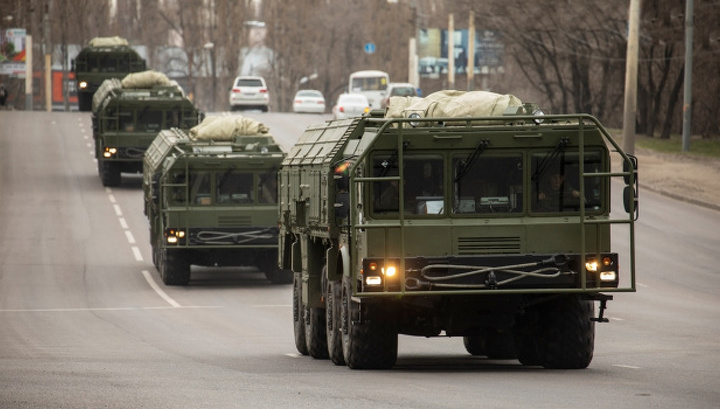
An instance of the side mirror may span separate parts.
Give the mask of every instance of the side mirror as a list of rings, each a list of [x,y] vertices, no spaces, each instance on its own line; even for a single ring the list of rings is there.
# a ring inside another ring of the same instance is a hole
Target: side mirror
[[[637,220],[639,215],[638,202],[638,198],[637,191],[631,186],[626,186],[623,191],[623,200],[624,208],[627,213],[634,214],[634,220]]]
[[[632,172],[634,173],[635,178],[635,182],[637,185],[638,167],[638,160],[636,156],[632,155],[628,155],[629,159],[632,164]],[[623,162],[623,172],[628,173],[631,171],[629,168],[629,163],[627,162]],[[628,185],[630,184],[630,179],[629,175],[624,175],[626,176],[623,176],[625,184]]]
[[[623,200],[625,211],[634,215],[634,220],[637,220],[639,216],[638,199],[639,190],[638,177],[638,160],[636,156],[632,155],[628,155],[631,163],[625,162],[623,164],[623,170],[626,174],[632,172],[633,176],[632,185],[630,175],[625,175],[623,176],[626,186],[623,192]],[[629,169],[631,165],[633,169]]]

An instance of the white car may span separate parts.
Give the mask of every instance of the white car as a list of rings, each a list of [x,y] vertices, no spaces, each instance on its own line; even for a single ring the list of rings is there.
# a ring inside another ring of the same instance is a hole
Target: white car
[[[386,108],[389,104],[390,97],[394,96],[409,97],[417,97],[418,95],[417,88],[413,84],[407,83],[390,83],[387,90],[387,94],[385,96],[381,101],[381,108]]]
[[[265,81],[262,77],[256,76],[240,76],[235,78],[234,82],[229,94],[229,103],[231,111],[246,109],[258,109],[264,112],[269,111],[269,92]]]
[[[333,119],[343,119],[362,116],[370,111],[370,106],[368,100],[364,95],[360,94],[345,93],[340,95],[333,109]]]
[[[324,113],[326,108],[325,99],[322,93],[316,90],[300,90],[295,95],[293,99],[293,111],[297,113],[303,112],[308,113]]]

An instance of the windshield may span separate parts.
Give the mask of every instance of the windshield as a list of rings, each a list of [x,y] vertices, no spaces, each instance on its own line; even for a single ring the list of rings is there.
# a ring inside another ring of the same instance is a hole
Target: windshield
[[[605,210],[608,192],[607,179],[586,174],[606,172],[602,152],[597,148],[585,150],[582,165],[578,151],[562,151],[552,162],[548,162],[548,155],[553,149],[528,152],[504,152],[481,150],[454,153],[450,155],[403,153],[403,168],[404,182],[399,179],[399,152],[378,153],[372,156],[372,176],[388,179],[372,182],[372,213],[379,217],[396,217],[401,208],[406,216],[411,218],[450,215],[461,217],[476,215],[516,217],[520,214],[550,215],[560,213],[578,213],[582,202],[586,212],[596,214]],[[584,197],[580,184],[581,172],[585,173],[584,182]],[[540,167],[546,171],[537,172]]]

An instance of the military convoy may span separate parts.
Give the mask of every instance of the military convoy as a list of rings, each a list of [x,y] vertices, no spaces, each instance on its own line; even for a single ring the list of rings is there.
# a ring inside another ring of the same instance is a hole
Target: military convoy
[[[92,110],[93,135],[99,175],[104,186],[117,186],[122,182],[121,173],[142,173],[143,153],[161,130],[173,127],[188,129],[198,124],[202,119],[203,115],[185,95],[181,88],[164,74],[156,71],[145,71],[126,75],[122,80],[114,79],[105,80],[93,97]]]
[[[190,279],[190,265],[211,266],[258,266],[272,283],[292,283],[292,272],[278,268],[277,185],[277,170],[286,155],[262,123],[237,115],[225,117],[208,117],[199,125],[187,131],[176,128],[162,130],[145,153],[143,170],[144,209],[149,221],[153,261],[166,285],[186,285]]]
[[[635,292],[634,245],[634,222],[637,216],[637,160],[625,153],[598,120],[588,114],[550,115],[512,96],[481,92],[442,91],[422,99],[394,97],[387,112],[377,111],[360,118],[333,121],[308,127],[283,161],[279,174],[280,199],[279,266],[294,271],[293,302],[294,339],[298,352],[355,368],[390,368],[397,362],[398,335],[462,337],[469,354],[499,359],[518,359],[522,364],[556,368],[586,368],[593,358],[595,322],[606,322],[604,311],[614,292]],[[611,179],[620,180],[625,210],[611,209]],[[621,234],[630,244],[629,254],[614,253],[610,238]]]
[[[146,62],[129,44],[127,39],[117,37],[95,37],[78,54],[72,62],[72,68],[77,86],[78,106],[79,111],[91,111],[94,94],[105,80],[113,78],[122,79],[129,73],[146,71]]]

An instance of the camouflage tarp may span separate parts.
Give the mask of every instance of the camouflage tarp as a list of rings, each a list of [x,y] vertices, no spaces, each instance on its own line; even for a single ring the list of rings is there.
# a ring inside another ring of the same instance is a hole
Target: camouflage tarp
[[[502,116],[507,107],[522,106],[522,101],[513,95],[505,94],[506,95],[485,91],[467,91],[442,90],[431,94],[424,98],[400,97],[392,97],[385,117],[406,118],[413,113],[418,113],[420,117],[431,118],[437,118],[452,117],[456,118],[473,117]]]
[[[156,85],[169,86],[172,84],[168,77],[163,73],[157,71],[150,70],[146,71],[131,73],[125,76],[122,81],[123,88],[151,88]]]
[[[88,44],[92,47],[99,47],[120,46],[130,46],[127,40],[118,36],[113,37],[96,37],[90,40]]]
[[[190,129],[189,135],[192,140],[205,141],[233,141],[239,136],[259,135],[260,134],[267,135],[269,130],[265,125],[258,121],[238,115],[230,116],[214,116],[205,118],[202,123]]]

